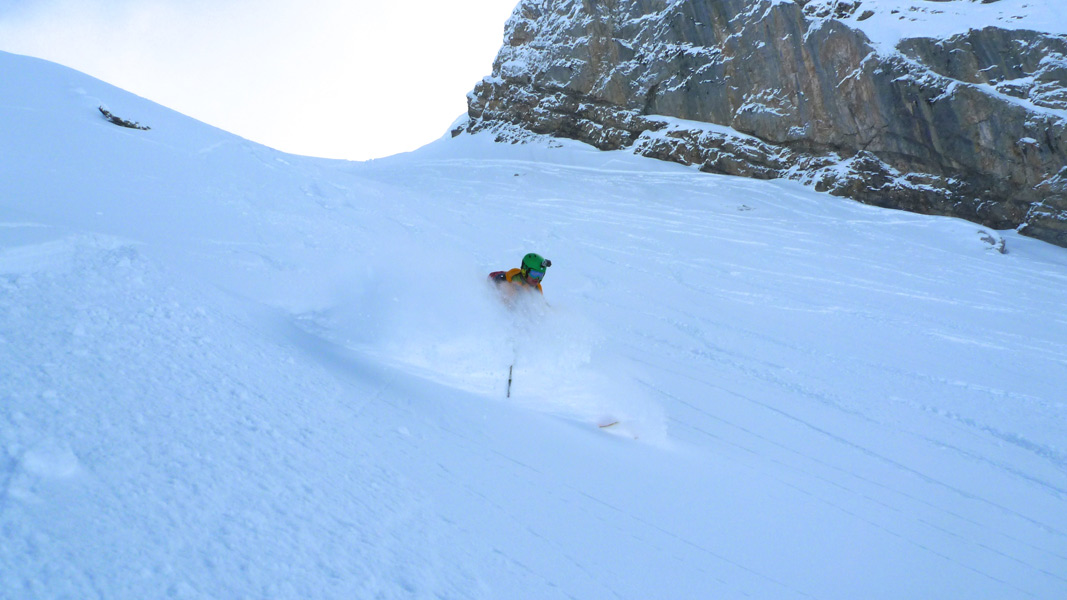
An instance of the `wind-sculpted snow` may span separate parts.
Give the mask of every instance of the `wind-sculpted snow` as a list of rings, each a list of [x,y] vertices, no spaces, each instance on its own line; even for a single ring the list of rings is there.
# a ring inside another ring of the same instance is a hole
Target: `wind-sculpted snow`
[[[358,164],[290,156],[235,138],[58,66],[0,53],[0,132],[0,236],[0,598],[820,598],[1058,598],[1067,595],[1067,406],[1062,398],[1067,364],[1067,256],[1059,247],[963,221],[880,209],[813,192],[797,183],[727,177],[567,141],[505,146],[482,134],[441,140],[414,153]],[[505,302],[486,274],[514,266],[530,250],[552,259],[543,294]],[[151,130],[120,129],[100,117],[101,103]]]

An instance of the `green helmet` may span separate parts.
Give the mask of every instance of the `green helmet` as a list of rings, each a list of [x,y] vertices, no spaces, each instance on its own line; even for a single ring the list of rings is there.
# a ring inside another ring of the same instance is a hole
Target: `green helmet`
[[[523,276],[529,280],[535,282],[540,282],[544,275],[547,268],[551,266],[551,261],[543,258],[541,255],[534,253],[528,253],[522,258],[521,271]]]

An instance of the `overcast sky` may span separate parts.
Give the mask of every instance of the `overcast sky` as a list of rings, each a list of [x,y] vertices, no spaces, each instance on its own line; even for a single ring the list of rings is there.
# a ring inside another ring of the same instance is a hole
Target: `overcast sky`
[[[0,50],[39,57],[64,64],[228,131],[287,152],[357,160],[385,156],[414,149],[441,136],[466,109],[466,93],[491,70],[491,63],[502,43],[504,24],[518,0],[405,0],[0,0]]]

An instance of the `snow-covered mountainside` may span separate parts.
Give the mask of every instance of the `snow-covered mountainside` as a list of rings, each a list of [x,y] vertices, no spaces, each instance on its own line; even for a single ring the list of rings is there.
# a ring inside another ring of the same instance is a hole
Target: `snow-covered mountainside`
[[[641,155],[699,166],[705,171],[759,178],[786,178],[878,206],[960,217],[995,229],[1017,229],[1024,234],[1067,247],[1067,19],[1062,18],[1062,0],[944,0],[633,0],[625,2],[586,2],[582,0],[522,0],[507,25],[505,39],[492,71],[469,95],[469,118],[456,132],[492,131],[499,139],[521,140],[537,134],[581,140],[603,149],[629,149]]]
[[[0,53],[0,465],[0,598],[524,598],[998,599],[1067,597],[1067,317],[1067,253],[1053,245],[959,220],[878,209],[813,191],[797,183],[728,177],[568,141],[510,146],[468,134],[385,160],[351,163],[290,156],[250,143],[51,63]],[[512,267],[530,250],[552,259],[543,295],[507,306],[486,280],[488,271]],[[118,127],[101,117],[100,106],[149,130]]]

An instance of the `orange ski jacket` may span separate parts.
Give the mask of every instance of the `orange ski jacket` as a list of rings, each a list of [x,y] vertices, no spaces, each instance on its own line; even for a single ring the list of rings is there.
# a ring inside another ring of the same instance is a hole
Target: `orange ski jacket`
[[[500,271],[494,272],[489,275],[489,279],[498,284],[502,284],[506,282],[521,288],[531,289],[535,289],[543,295],[543,290],[540,283],[530,284],[522,275],[520,268],[514,268],[507,271]]]

